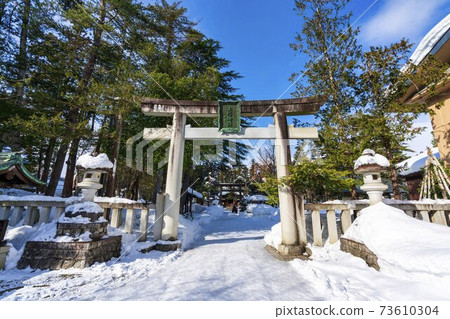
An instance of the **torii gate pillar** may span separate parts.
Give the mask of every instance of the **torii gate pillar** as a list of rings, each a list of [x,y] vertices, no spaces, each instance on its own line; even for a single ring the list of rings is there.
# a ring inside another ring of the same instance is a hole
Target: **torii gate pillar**
[[[185,134],[186,114],[182,112],[178,111],[173,114],[173,126],[172,135],[169,148],[169,155],[167,177],[166,184],[164,208],[163,225],[161,235],[161,240],[177,240],[178,224],[180,204],[181,186],[183,167],[183,159],[185,140]]]
[[[284,255],[301,255],[304,249],[303,245],[299,245],[298,230],[296,215],[295,198],[292,190],[290,186],[285,185],[278,188],[281,226],[282,241],[277,250]],[[291,159],[287,121],[285,112],[277,112],[274,114],[275,134],[275,158],[276,162],[277,178],[280,179],[289,175],[289,166],[291,163]]]
[[[316,114],[325,101],[325,97],[309,97],[292,99],[276,100],[242,101],[240,112],[241,116],[274,116],[275,128],[242,128],[240,132],[222,134],[217,128],[198,128],[186,127],[186,114],[196,117],[218,117],[219,107],[216,101],[180,101],[156,99],[144,99],[142,103],[142,110],[146,115],[159,116],[173,116],[173,125],[171,130],[165,129],[145,129],[144,134],[144,139],[170,139],[169,156],[162,230],[160,239],[168,241],[176,241],[179,215],[182,174],[185,139],[197,140],[210,139],[275,139],[277,174],[279,178],[289,176],[289,165],[291,160],[288,139],[318,138],[317,128],[304,128],[288,127],[285,114],[294,115]],[[277,249],[280,253],[286,255],[301,255],[304,249],[306,235],[303,221],[301,205],[296,205],[295,197],[291,188],[286,186],[279,188],[280,211],[282,235],[282,242]],[[170,247],[176,249],[178,243]]]

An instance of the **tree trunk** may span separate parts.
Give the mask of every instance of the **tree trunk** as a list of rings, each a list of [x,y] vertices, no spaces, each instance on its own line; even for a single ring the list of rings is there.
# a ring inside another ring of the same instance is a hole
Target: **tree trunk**
[[[101,43],[101,38],[103,31],[102,26],[105,20],[106,13],[104,0],[100,0],[100,10],[98,23],[99,27],[94,30],[93,48],[84,68],[82,78],[78,87],[78,95],[83,94],[92,76],[97,58],[98,54],[98,49]],[[71,196],[72,192],[75,167],[76,160],[80,139],[78,136],[72,140],[69,157],[62,197],[67,197]],[[76,124],[79,120],[80,112],[79,108],[77,108],[73,111],[75,116],[71,118],[72,123]]]
[[[153,199],[153,203],[156,203],[156,200],[157,194],[161,193],[162,187],[163,175],[163,171],[164,170],[160,169],[158,171],[157,179],[156,181],[154,194]]]
[[[398,182],[398,176],[395,166],[390,168],[390,178],[392,186],[394,197],[394,199],[401,200],[400,186]]]
[[[63,190],[62,193],[62,197],[68,197],[72,196],[73,186],[75,167],[77,157],[80,138],[75,138],[74,140],[73,138],[71,145],[68,159],[67,164],[67,168],[66,173]]]
[[[20,84],[17,91],[17,105],[22,106],[24,101],[24,83],[28,66],[27,55],[27,45],[29,24],[29,20],[31,5],[31,0],[24,0],[23,5],[23,10],[21,30],[20,34],[19,51],[17,60],[18,64],[18,79]]]
[[[108,182],[106,192],[106,197],[110,197],[114,196],[114,190],[116,189],[117,181],[117,169],[121,138],[122,130],[122,114],[118,113],[116,117],[116,132],[114,140],[112,157],[111,159],[114,164],[113,171],[111,176],[112,177],[108,179]]]
[[[47,181],[49,175],[49,171],[52,159],[52,157],[56,141],[56,139],[54,138],[50,138],[46,151],[44,161],[42,173],[40,177],[41,180],[46,181]]]
[[[104,137],[104,135],[103,133],[106,129],[107,115],[103,116],[102,123],[98,134],[98,138],[94,152],[96,153],[100,153],[102,144],[102,141]]]
[[[54,166],[52,171],[50,180],[45,192],[45,195],[50,196],[54,196],[61,174],[65,159],[66,154],[68,149],[68,142],[64,141],[62,141],[60,146],[58,150]]]
[[[184,177],[181,190],[180,207],[180,214],[182,214],[184,213],[183,209],[186,205],[187,200],[188,198],[188,194],[187,190],[188,190],[191,178],[190,173],[191,172],[187,171],[184,176]]]

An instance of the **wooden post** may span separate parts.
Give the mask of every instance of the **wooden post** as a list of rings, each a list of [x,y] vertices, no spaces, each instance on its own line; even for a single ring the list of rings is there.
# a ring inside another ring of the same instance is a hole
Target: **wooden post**
[[[133,209],[127,209],[126,212],[125,226],[124,229],[126,233],[131,234],[133,233],[133,227],[135,214],[135,210]]]
[[[17,225],[20,220],[21,220],[23,216],[24,207],[22,206],[15,206],[12,214],[10,218],[10,220],[9,225],[13,226]]]
[[[11,206],[8,206],[4,207],[0,207],[2,208],[0,212],[0,220],[8,220],[10,216]]]
[[[62,214],[64,211],[64,207],[56,207],[55,212],[53,219],[53,220],[57,220]]]
[[[440,224],[443,225],[447,226],[447,220],[446,222],[445,212],[443,211],[435,211],[431,218],[432,223]]]
[[[333,210],[328,210],[327,213],[327,225],[328,229],[329,243],[332,244],[333,244],[338,241],[338,237],[337,228],[336,218],[335,211]]]
[[[299,250],[294,246],[299,246],[299,239],[296,218],[295,201],[292,189],[288,186],[278,186],[280,214],[281,228],[282,242],[278,250],[283,254],[290,254],[295,252],[289,250]],[[289,166],[291,161],[287,121],[286,116],[284,112],[275,112],[274,117],[275,131],[276,135],[275,142],[275,151],[277,175],[278,179],[285,177],[289,175]]]
[[[341,215],[341,219],[340,217],[341,223],[342,234],[344,234],[346,230],[350,227],[352,222],[351,219],[350,210],[342,210]]]
[[[410,210],[404,212],[409,216],[414,218],[414,212]]]
[[[50,215],[51,207],[42,207],[39,218],[38,225],[45,224],[43,223],[48,223],[50,220]]]
[[[161,235],[161,240],[169,240],[173,241],[177,240],[178,234],[178,224],[180,205],[180,198],[182,179],[184,147],[185,141],[184,137],[185,133],[186,114],[179,111],[174,113],[173,120],[172,138],[170,143],[169,152],[169,157],[167,173],[165,198],[164,207],[163,225]]]
[[[318,210],[313,210],[311,215],[313,232],[314,245],[319,246],[323,246],[322,235],[322,229],[320,213]]]
[[[421,211],[419,212],[421,216],[423,221],[427,221],[430,222],[429,213],[428,211]]]
[[[307,244],[307,238],[306,221],[304,209],[304,200],[303,195],[297,195],[296,197],[295,195],[296,213],[296,220],[298,224],[297,226],[300,243],[302,245],[306,246]]]
[[[165,200],[164,201],[165,194],[157,194],[156,200],[155,211],[155,219],[153,227],[153,241],[157,241],[161,239],[161,235],[163,223],[164,206]]]
[[[119,228],[121,224],[121,220],[122,218],[121,213],[121,209],[115,208],[113,208],[112,211],[111,221],[110,223],[112,227]]]
[[[148,220],[149,210],[147,209],[142,209],[141,211],[140,220],[139,233],[139,237],[138,241],[140,242],[144,242],[147,240],[148,228]]]

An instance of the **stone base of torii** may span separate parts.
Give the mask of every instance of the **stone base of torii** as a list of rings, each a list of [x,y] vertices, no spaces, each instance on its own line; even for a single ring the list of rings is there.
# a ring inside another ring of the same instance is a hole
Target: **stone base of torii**
[[[173,123],[172,128],[146,129],[144,133],[144,139],[170,139],[166,187],[163,202],[157,203],[160,207],[160,222],[154,229],[154,238],[169,242],[169,246],[175,248],[179,247],[177,239],[183,164],[184,147],[186,139],[200,140],[217,139],[231,140],[240,139],[275,139],[277,177],[281,178],[289,175],[289,166],[291,162],[289,139],[312,139],[318,137],[316,128],[295,128],[287,125],[287,115],[307,115],[317,113],[324,100],[320,97],[276,100],[246,101],[241,102],[241,115],[245,117],[259,116],[274,116],[274,127],[264,128],[244,128],[238,133],[222,133],[216,128],[193,128],[186,125],[186,117],[218,117],[218,102],[212,101],[181,101],[154,99],[145,99],[142,103],[142,111],[148,116],[173,116]],[[306,240],[305,218],[303,208],[303,203],[296,199],[290,186],[279,187],[279,200],[282,240],[278,248],[279,254],[296,256],[303,254]]]

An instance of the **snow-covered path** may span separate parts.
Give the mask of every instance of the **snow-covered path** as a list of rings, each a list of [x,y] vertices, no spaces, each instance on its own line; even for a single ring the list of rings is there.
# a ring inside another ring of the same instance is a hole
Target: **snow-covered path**
[[[176,260],[160,270],[155,275],[110,291],[99,297],[110,300],[121,299],[170,300],[296,300],[307,298],[306,292],[313,289],[300,275],[296,275],[294,270],[290,264],[273,258],[264,248],[265,244],[263,238],[274,222],[264,217],[258,218],[227,215],[209,224],[205,238],[192,249],[184,253]]]
[[[190,250],[165,253],[153,251],[144,255],[135,251],[119,260],[95,265],[86,269],[72,269],[56,271],[9,270],[0,272],[0,299],[7,300],[249,300],[438,300],[447,299],[450,294],[450,278],[429,276],[425,274],[423,278],[405,273],[389,273],[379,272],[369,267],[360,259],[339,251],[335,246],[326,248],[313,248],[313,261],[295,260],[288,262],[277,260],[265,250],[264,236],[277,221],[276,216],[254,217],[242,215],[225,214],[205,225],[203,236]]]

